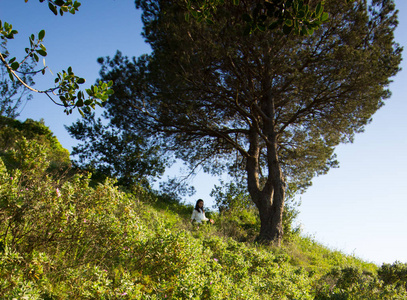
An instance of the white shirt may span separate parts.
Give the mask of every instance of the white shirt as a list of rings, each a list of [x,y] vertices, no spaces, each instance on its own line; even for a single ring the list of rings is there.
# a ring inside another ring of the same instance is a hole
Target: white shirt
[[[191,217],[191,221],[196,220],[197,223],[201,223],[203,221],[207,221],[210,219],[206,218],[205,214],[201,209],[199,213],[196,209],[194,209]]]

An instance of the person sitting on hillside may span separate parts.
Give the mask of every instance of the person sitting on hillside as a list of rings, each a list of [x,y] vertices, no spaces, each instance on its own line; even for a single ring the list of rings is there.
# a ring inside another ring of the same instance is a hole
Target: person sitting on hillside
[[[193,222],[195,220],[198,224],[202,222],[203,221],[208,221],[212,223],[213,225],[214,221],[211,219],[206,218],[205,213],[203,207],[204,202],[202,199],[198,199],[197,201],[191,217],[191,222]]]

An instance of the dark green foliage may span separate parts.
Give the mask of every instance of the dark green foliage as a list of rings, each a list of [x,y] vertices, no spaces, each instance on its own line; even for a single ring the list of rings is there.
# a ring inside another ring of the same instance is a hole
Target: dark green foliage
[[[338,300],[357,299],[387,299],[385,300],[404,299],[407,295],[407,291],[405,287],[401,287],[389,282],[384,282],[380,280],[380,276],[370,272],[366,272],[355,266],[348,266],[350,267],[334,268],[324,276],[322,280],[320,280],[315,297],[316,300],[334,299]]]
[[[314,1],[292,0],[276,0],[272,1],[257,1],[252,4],[252,11],[245,13],[240,17],[246,22],[246,27],[244,31],[247,34],[252,34],[258,30],[261,31],[281,29],[287,35],[292,32],[299,35],[308,35],[313,34],[314,30],[320,27],[322,23],[328,19],[329,15],[324,10],[324,1]],[[233,3],[234,6],[240,4],[239,0],[228,1],[220,0],[187,0],[186,5],[188,12],[185,16],[188,22],[190,14],[199,22],[205,21],[209,24],[214,24],[214,16],[222,5]],[[342,4],[353,2],[353,0],[344,0]],[[140,1],[135,2],[140,4]]]
[[[135,120],[129,120],[127,114],[115,114],[115,111],[123,108],[120,102],[121,97],[126,97],[126,93],[130,86],[126,87],[129,82],[124,80],[117,73],[113,72],[107,75],[103,70],[110,66],[122,63],[124,59],[119,52],[112,60],[108,59],[97,59],[103,65],[101,73],[102,80],[114,81],[117,88],[117,93],[111,95],[109,99],[104,105],[105,110],[102,117],[97,119],[94,114],[87,113],[83,115],[83,118],[70,126],[66,127],[71,136],[83,142],[73,148],[72,154],[79,158],[75,163],[82,168],[90,170],[94,174],[94,178],[102,179],[109,176],[118,178],[119,184],[128,186],[136,182],[148,185],[148,182],[163,174],[167,162],[167,158],[157,145],[155,140],[151,139],[140,131],[132,129],[136,126],[142,123]],[[131,80],[137,81],[139,79],[132,76],[134,71],[129,67],[128,75],[124,75]],[[125,61],[130,67],[130,62],[126,60]],[[138,68],[137,63],[135,63],[134,68]]]
[[[397,286],[402,288],[407,289],[407,263],[396,262],[392,264],[383,264],[379,270],[378,271],[378,277],[386,284],[393,284]]]
[[[83,142],[73,148],[72,155],[79,158],[74,164],[93,173],[93,178],[102,183],[106,177],[114,177],[118,179],[118,184],[128,186],[136,183],[140,183],[148,186],[150,181],[164,173],[166,158],[159,148],[141,135],[137,134],[133,131],[119,129],[110,124],[104,126],[101,119],[96,119],[94,114],[86,114],[83,118],[70,126],[66,127],[71,136]]]
[[[81,3],[77,1],[67,0],[68,1],[60,0],[48,0],[48,6],[51,11],[56,15],[58,15],[58,11],[61,16],[63,16],[64,12],[68,12],[72,14],[75,14],[78,9],[81,5]],[[46,0],[39,0],[40,2],[44,2]],[[26,2],[29,0],[25,0]]]
[[[153,50],[151,56],[130,60],[119,55],[102,66],[102,79],[119,81],[115,89],[119,93],[111,103],[109,119],[114,120],[116,126],[123,126],[153,137],[166,149],[185,161],[194,169],[199,163],[208,172],[215,174],[226,172],[246,178],[248,192],[259,211],[261,222],[260,240],[280,242],[283,234],[282,220],[286,193],[303,192],[315,176],[326,174],[330,168],[339,166],[334,151],[340,143],[352,142],[356,133],[362,132],[374,113],[382,106],[390,94],[388,88],[389,78],[398,73],[402,49],[393,40],[398,18],[393,1],[373,1],[369,9],[367,1],[357,1],[348,5],[341,1],[325,1],[324,10],[331,15],[329,20],[321,16],[325,21],[311,36],[285,35],[278,31],[257,31],[250,35],[241,34],[247,22],[240,18],[246,13],[251,15],[253,7],[247,1],[238,4],[226,3],[218,8],[211,24],[185,21],[183,7],[176,1],[136,1],[137,6],[143,9],[144,35]]]

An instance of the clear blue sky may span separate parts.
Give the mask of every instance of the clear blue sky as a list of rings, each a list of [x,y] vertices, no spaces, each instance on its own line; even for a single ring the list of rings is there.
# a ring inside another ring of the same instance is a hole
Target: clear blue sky
[[[375,114],[372,123],[367,126],[364,133],[357,135],[354,143],[340,146],[336,150],[341,168],[331,170],[328,174],[315,179],[311,188],[300,197],[301,201],[299,221],[302,225],[305,234],[314,236],[317,241],[334,248],[378,264],[391,263],[397,260],[407,263],[407,119],[407,103],[405,99],[407,92],[407,71],[401,71],[394,80],[390,87],[393,94],[384,107]],[[15,40],[9,41],[9,47],[17,56],[22,57],[24,47],[28,46],[28,36],[33,33],[37,33],[42,29],[46,29],[45,44],[49,54],[46,58],[47,64],[54,73],[71,66],[76,74],[86,78],[89,85],[94,83],[98,76],[99,68],[96,59],[101,56],[113,56],[118,49],[128,56],[137,56],[150,51],[140,35],[142,27],[140,19],[140,12],[136,11],[133,0],[83,0],[80,10],[76,15],[54,16],[47,7],[46,3],[41,3],[37,0],[29,0],[27,4],[22,0],[0,0],[0,20],[10,22],[19,32]],[[78,114],[66,116],[61,108],[54,105],[44,95],[34,95],[34,99],[24,106],[20,119],[31,118],[35,120],[43,118],[65,148],[70,150],[77,142],[70,138],[64,127],[79,118]],[[206,199],[206,206],[210,206],[213,202],[209,195],[212,186],[217,183],[217,179],[199,175],[193,183],[197,190],[197,195],[185,201],[193,202],[198,198]],[[407,32],[407,0],[396,0],[400,24],[396,34],[396,40],[402,45],[407,45],[407,36],[403,33]],[[52,85],[54,76],[50,75],[35,78],[37,89],[46,88]]]

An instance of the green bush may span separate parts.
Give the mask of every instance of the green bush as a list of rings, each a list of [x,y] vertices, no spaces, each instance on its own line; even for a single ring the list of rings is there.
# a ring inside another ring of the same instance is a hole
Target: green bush
[[[399,287],[404,287],[402,288],[407,289],[407,263],[396,262],[392,264],[384,264],[379,268],[378,272],[378,276],[384,283],[388,285],[393,284]]]
[[[337,268],[339,267],[333,268],[330,272],[325,275],[318,286],[315,299],[317,300],[334,299],[338,300],[357,299],[386,299],[390,300],[397,299],[406,299],[407,295],[406,289],[393,284],[388,284],[379,279],[376,275],[369,272],[365,272],[358,268],[349,266],[351,267]]]

